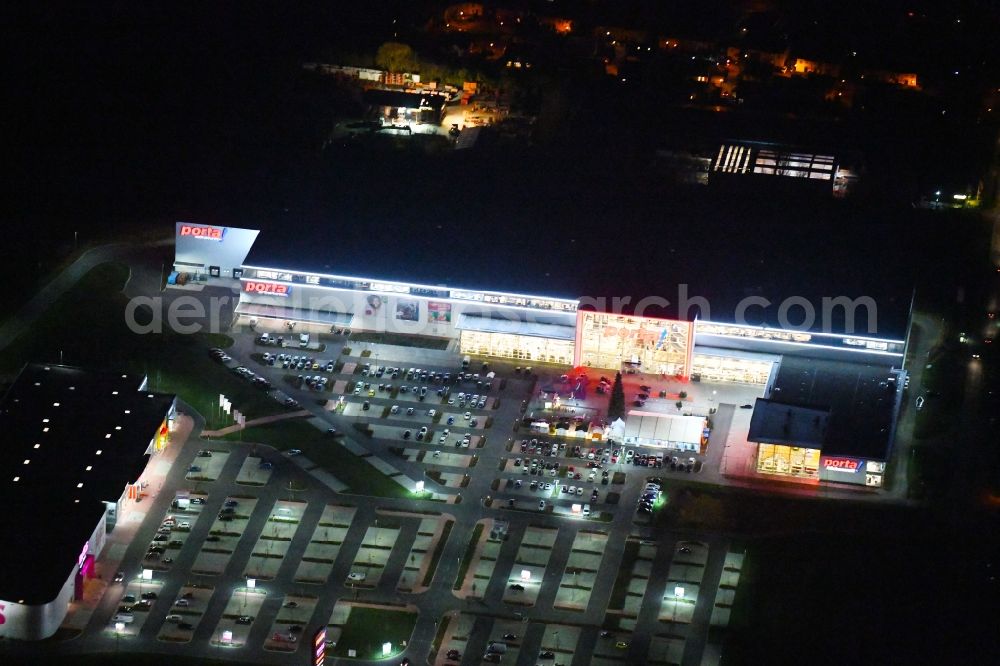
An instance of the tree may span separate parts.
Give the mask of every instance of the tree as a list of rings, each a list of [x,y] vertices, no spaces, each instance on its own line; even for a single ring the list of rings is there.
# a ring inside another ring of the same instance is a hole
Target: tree
[[[375,62],[377,66],[391,72],[411,72],[419,68],[418,61],[414,52],[410,46],[396,42],[385,42],[378,49],[375,58]]]
[[[675,403],[676,408],[680,411],[683,407],[683,402],[679,400]]]
[[[623,416],[625,412],[625,397],[621,373],[617,372],[610,397],[608,412],[608,420],[611,422]]]

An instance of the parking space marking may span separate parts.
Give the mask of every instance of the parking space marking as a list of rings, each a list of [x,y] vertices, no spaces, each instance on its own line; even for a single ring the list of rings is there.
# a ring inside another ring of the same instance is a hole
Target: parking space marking
[[[586,611],[607,544],[608,538],[606,533],[584,530],[579,530],[575,536],[553,607],[580,612]]]
[[[305,509],[305,503],[280,500],[275,503],[265,524],[252,550],[244,572],[245,576],[269,580],[276,576],[296,532]]]
[[[545,572],[559,529],[529,526],[525,531],[513,564],[502,599],[504,603],[521,606],[534,606],[544,580]]]
[[[326,507],[316,527],[296,572],[295,577],[296,582],[319,584],[325,584],[332,570],[357,510],[356,507],[330,504]]]
[[[189,642],[198,626],[206,609],[214,591],[214,587],[202,586],[183,586],[180,591],[178,598],[172,604],[164,619],[157,637],[160,640],[174,642]],[[182,599],[189,604],[185,606],[177,606],[176,602]]]

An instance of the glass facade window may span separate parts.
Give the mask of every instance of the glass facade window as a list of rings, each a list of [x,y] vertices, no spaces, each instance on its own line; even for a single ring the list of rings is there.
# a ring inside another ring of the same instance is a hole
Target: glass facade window
[[[766,385],[771,372],[773,362],[766,360],[756,360],[722,356],[695,354],[693,361],[692,374],[699,376],[702,381],[713,382],[741,383],[755,385]]]
[[[460,337],[460,349],[461,353],[529,361],[554,363],[566,365],[573,363],[574,343],[570,341],[518,335],[509,333],[496,333],[462,330]]]
[[[768,444],[760,443],[757,450],[757,471],[760,473],[786,475],[804,478],[819,478],[820,451],[816,449],[792,447],[786,445]]]
[[[690,369],[688,365],[691,340],[691,324],[687,322],[590,312],[582,312],[577,324],[580,343],[580,365],[597,368],[618,369],[630,364],[645,372],[666,375],[688,376]]]

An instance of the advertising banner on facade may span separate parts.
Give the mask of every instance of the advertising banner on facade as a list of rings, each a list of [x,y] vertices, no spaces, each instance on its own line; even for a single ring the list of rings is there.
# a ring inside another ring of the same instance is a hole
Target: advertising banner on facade
[[[430,323],[450,323],[452,316],[452,305],[449,303],[433,301],[428,301],[427,306],[427,321]]]
[[[371,316],[377,314],[381,308],[383,303],[383,297],[378,295],[370,295],[366,297],[365,308],[365,315]]]
[[[396,301],[395,316],[396,320],[416,322],[419,321],[419,302],[414,300],[407,300],[399,299]]]
[[[232,271],[242,265],[259,233],[255,230],[198,223],[184,222],[176,222],[174,269],[187,272],[208,272],[210,267],[213,276],[232,275]]]

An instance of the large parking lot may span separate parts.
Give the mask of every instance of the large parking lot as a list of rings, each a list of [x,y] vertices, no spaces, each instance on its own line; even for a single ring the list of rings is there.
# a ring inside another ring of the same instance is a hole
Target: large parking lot
[[[255,442],[252,426],[238,438],[174,442],[177,462],[120,564],[125,581],[110,584],[89,625],[108,639],[181,646],[192,655],[210,649],[236,650],[247,664],[302,653],[300,645],[322,627],[327,628],[327,650],[345,658],[381,658],[380,623],[398,632],[386,653],[434,663],[687,663],[686,635],[705,632],[709,617],[723,613],[697,602],[707,594],[715,598],[729,547],[723,539],[678,539],[651,530],[650,519],[667,499],[670,478],[700,473],[701,459],[575,437],[532,432],[522,426],[523,412],[541,378],[478,360],[463,368],[460,357],[446,352],[369,345],[362,357],[331,346],[321,350],[279,350],[246,333],[222,362],[250,373],[266,391],[278,391],[303,411],[276,417],[267,441]],[[317,437],[308,459],[296,448],[311,429]],[[323,446],[339,451],[340,458],[324,458]],[[118,632],[114,615],[131,617]]]

